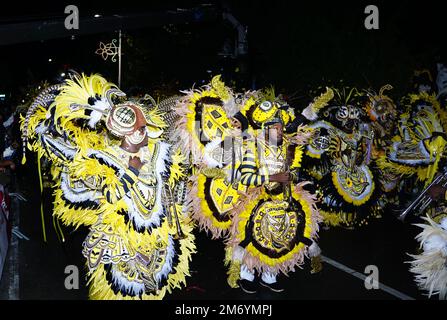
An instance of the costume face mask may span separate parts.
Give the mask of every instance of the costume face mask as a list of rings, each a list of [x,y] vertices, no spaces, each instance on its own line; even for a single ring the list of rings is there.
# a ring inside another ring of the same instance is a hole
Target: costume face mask
[[[107,117],[106,124],[111,133],[120,138],[126,137],[126,140],[133,144],[138,144],[142,142],[147,135],[150,138],[158,138],[164,131],[153,123],[148,121],[140,107],[132,103],[125,103],[113,107],[113,108]]]
[[[336,115],[337,120],[341,121],[354,120],[359,119],[360,114],[360,110],[352,105],[347,105],[349,106],[342,106],[337,110]]]
[[[121,137],[131,135],[141,127],[146,125],[146,120],[141,110],[136,106],[130,103],[124,103],[126,104],[121,104],[114,107],[113,108],[107,118],[106,123],[107,127],[115,136]]]
[[[336,112],[335,116],[338,121],[340,121],[342,126],[349,130],[352,130],[360,120],[360,114],[361,112],[359,108],[351,105],[343,105],[338,108]]]

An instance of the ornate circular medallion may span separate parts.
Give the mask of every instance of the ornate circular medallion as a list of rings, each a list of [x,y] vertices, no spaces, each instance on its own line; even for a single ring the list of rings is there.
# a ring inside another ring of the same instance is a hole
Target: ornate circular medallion
[[[295,237],[297,230],[298,223],[300,223],[297,212],[293,211],[289,211],[289,203],[285,201],[266,201],[256,208],[253,219],[254,223],[253,228],[253,236],[256,242],[266,249],[273,250],[279,252],[286,249],[291,249],[295,241]]]

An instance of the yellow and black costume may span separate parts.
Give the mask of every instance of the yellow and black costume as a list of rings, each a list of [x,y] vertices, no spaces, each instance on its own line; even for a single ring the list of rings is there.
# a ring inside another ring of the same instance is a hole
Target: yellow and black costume
[[[342,226],[351,228],[367,224],[370,217],[380,216],[380,205],[378,199],[377,181],[370,164],[372,144],[374,138],[368,123],[365,118],[366,115],[362,108],[363,96],[356,88],[339,90],[327,87],[325,92],[313,100],[301,114],[311,121],[309,127],[314,130],[313,137],[309,140],[304,157],[304,168],[307,174],[314,179],[321,202],[319,206],[325,224],[329,226]]]
[[[371,159],[375,162],[385,155],[386,151],[392,143],[392,140],[397,131],[397,123],[398,117],[397,108],[394,102],[389,96],[385,95],[385,91],[393,89],[391,85],[385,85],[380,90],[378,94],[369,89],[367,92],[367,100],[364,108],[370,121],[373,137],[373,141],[371,153]],[[394,174],[389,170],[378,168],[380,187],[384,194],[382,198],[386,202],[388,201],[392,191],[394,195],[400,180],[400,176]]]
[[[447,114],[441,107],[434,94],[423,92],[410,94],[403,99],[404,112],[400,116],[398,122],[398,130],[385,152],[378,157],[377,164],[382,172],[387,172],[396,177],[405,178],[399,187],[401,193],[408,194],[420,191],[429,185],[445,163],[445,148],[447,144],[446,137]]]
[[[229,286],[237,286],[238,277],[252,282],[255,271],[262,274],[262,281],[269,283],[276,283],[276,277],[280,272],[287,274],[303,263],[305,257],[315,257],[321,252],[316,242],[318,227],[321,218],[315,204],[317,198],[304,188],[308,182],[304,181],[300,182],[299,173],[302,158],[304,141],[309,137],[308,132],[302,128],[297,129],[293,124],[295,117],[274,100],[269,101],[261,94],[258,101],[251,99],[243,106],[243,112],[250,122],[253,131],[243,141],[243,157],[240,169],[241,176],[240,183],[248,187],[247,194],[238,205],[236,209],[230,235],[227,241],[226,265],[229,265]],[[265,129],[279,122],[285,131],[282,143],[276,144],[265,138]],[[285,184],[270,181],[271,175],[288,171],[291,181]],[[294,132],[287,131],[292,127]]]
[[[309,247],[317,237],[319,215],[314,202],[314,197],[304,189],[305,182],[299,184],[297,175],[286,197],[281,185],[268,181],[269,175],[288,169],[286,160],[287,150],[292,152],[289,166],[294,175],[301,164],[302,145],[309,134],[301,130],[289,133],[286,142],[279,149],[269,145],[261,139],[264,124],[281,114],[281,120],[288,124],[293,122],[293,116],[283,109],[275,102],[272,93],[258,91],[236,94],[221,81],[220,76],[215,76],[210,84],[200,89],[185,92],[185,96],[179,99],[176,108],[178,118],[172,138],[176,145],[190,161],[193,173],[190,178],[188,197],[189,204],[188,210],[195,221],[214,238],[225,237],[227,245],[225,262],[229,267],[229,285],[236,288],[242,265],[250,271],[269,272],[274,275],[281,271],[286,273],[303,263]],[[263,151],[258,153],[256,146],[261,147]],[[314,247],[317,254],[319,249],[315,243]]]
[[[179,191],[175,183],[185,175],[181,155],[172,153],[170,145],[162,141],[160,137],[165,126],[162,116],[155,106],[148,107],[137,102],[124,100],[125,94],[114,85],[98,75],[76,75],[61,84],[51,87],[37,97],[22,123],[24,143],[40,157],[51,159],[55,194],[54,215],[70,226],[87,225],[91,230],[83,244],[83,254],[87,260],[88,273],[91,299],[162,299],[166,293],[181,287],[189,273],[189,261],[195,249],[192,227],[187,218],[182,215],[182,204],[177,200]],[[135,130],[139,120],[145,129],[141,137],[148,137],[147,144],[136,153],[127,152],[119,146],[120,139],[141,140]],[[129,157],[138,157],[143,163],[138,171],[129,165]]]
[[[171,137],[173,144],[190,161],[192,173],[189,178],[188,205],[188,210],[195,221],[214,238],[220,238],[227,234],[230,228],[235,205],[239,202],[240,196],[245,193],[246,187],[239,182],[238,172],[242,159],[241,149],[243,132],[247,127],[247,123],[244,117],[239,111],[240,106],[236,104],[236,96],[221,80],[219,75],[212,79],[210,84],[199,90],[186,91],[184,96],[179,99],[175,108],[178,119],[174,125],[175,129]],[[235,127],[235,121],[240,127]]]

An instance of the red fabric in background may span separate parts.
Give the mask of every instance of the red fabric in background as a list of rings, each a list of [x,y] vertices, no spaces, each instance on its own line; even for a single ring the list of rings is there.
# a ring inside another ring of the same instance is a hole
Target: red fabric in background
[[[11,220],[10,204],[11,202],[9,195],[6,189],[1,185],[0,186],[0,199],[1,213],[3,216],[4,214],[7,221],[7,226],[8,240],[10,243],[12,231],[12,226],[10,222]]]

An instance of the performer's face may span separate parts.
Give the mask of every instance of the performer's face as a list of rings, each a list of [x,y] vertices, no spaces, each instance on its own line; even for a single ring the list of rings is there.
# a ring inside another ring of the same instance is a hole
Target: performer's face
[[[283,128],[281,124],[279,122],[268,127],[267,133],[268,135],[268,139],[269,143],[276,145],[281,145],[283,141]]]
[[[241,124],[239,120],[235,118],[231,118],[231,125],[234,129],[238,129],[241,130],[242,128]]]

